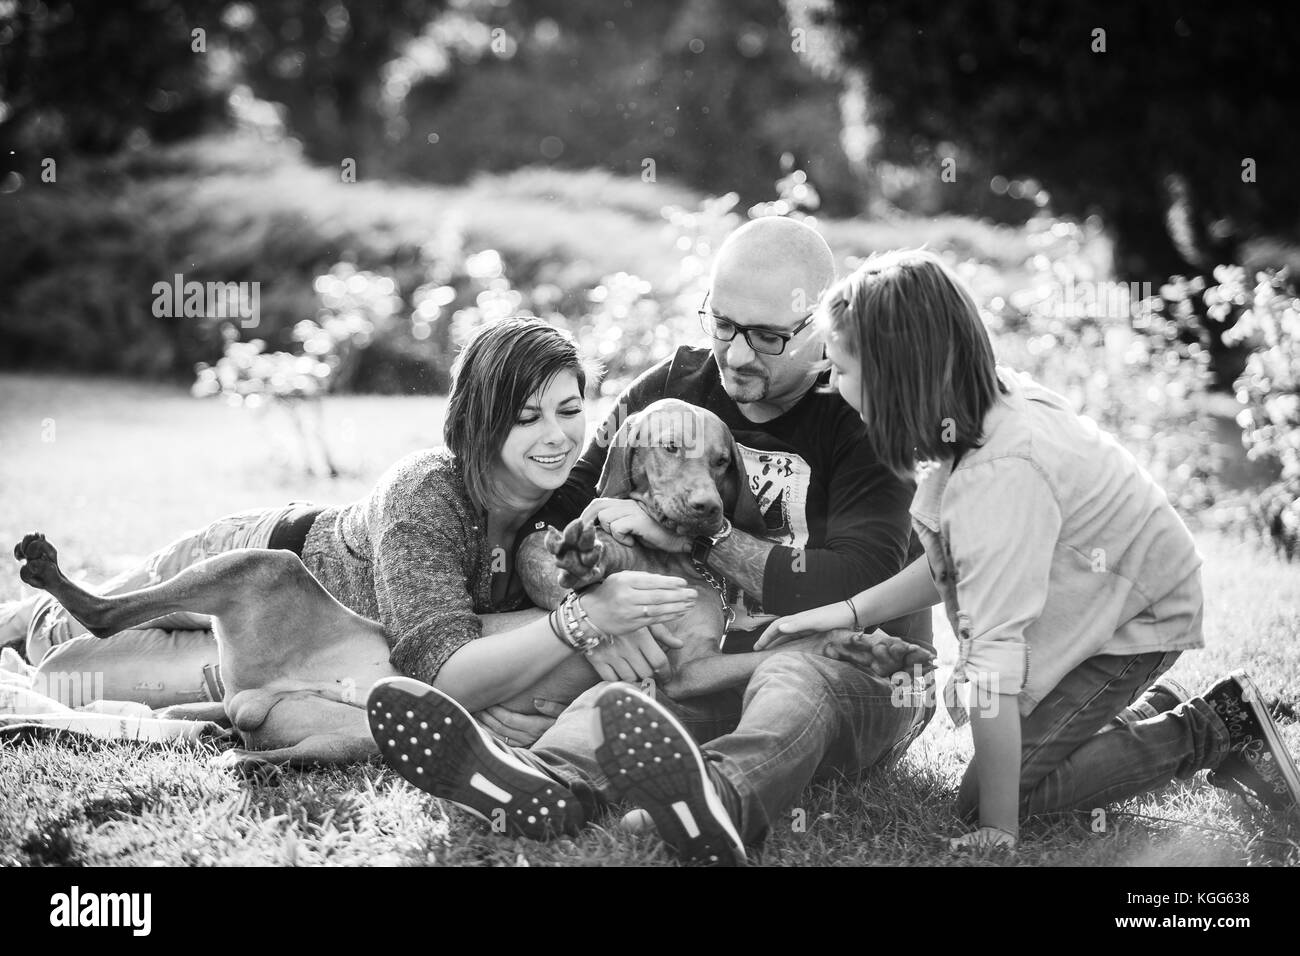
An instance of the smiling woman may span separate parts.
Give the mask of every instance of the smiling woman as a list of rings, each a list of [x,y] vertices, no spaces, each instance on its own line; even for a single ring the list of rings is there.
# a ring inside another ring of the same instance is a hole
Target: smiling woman
[[[479,335],[459,355],[452,370],[454,385],[443,430],[448,449],[458,458],[468,491],[481,507],[494,500],[534,510],[565,478],[585,440],[585,400],[586,370],[571,339],[539,321],[507,320]]]

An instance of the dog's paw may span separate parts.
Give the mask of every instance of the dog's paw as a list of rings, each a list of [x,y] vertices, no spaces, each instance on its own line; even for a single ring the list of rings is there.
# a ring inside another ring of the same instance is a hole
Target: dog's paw
[[[605,547],[597,536],[594,524],[588,523],[584,524],[581,519],[576,519],[567,525],[563,533],[552,528],[548,530],[545,539],[546,548],[553,554],[560,571],[559,582],[562,587],[572,589],[582,588],[601,580],[604,576],[601,560]]]
[[[15,558],[23,564],[19,572],[21,580],[30,586],[44,590],[56,582],[59,574],[56,550],[39,531],[24,536],[14,549]]]
[[[273,782],[281,773],[281,767],[265,759],[257,753],[236,747],[225,751],[211,761],[211,765],[217,769],[230,771],[250,781],[261,783]]]

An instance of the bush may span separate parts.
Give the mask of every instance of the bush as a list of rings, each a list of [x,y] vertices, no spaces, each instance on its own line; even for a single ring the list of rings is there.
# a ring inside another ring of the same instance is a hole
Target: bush
[[[496,249],[509,259],[517,282],[584,291],[631,261],[658,285],[678,266],[671,248],[639,212],[574,209],[548,198],[496,197],[489,182],[458,190],[365,182],[343,183],[336,171],[309,167],[288,143],[245,136],[124,154],[105,164],[60,166],[57,184],[30,184],[0,201],[0,280],[0,330],[6,341],[0,366],[122,373],[138,377],[188,379],[196,362],[216,362],[225,343],[220,322],[156,318],[151,311],[154,284],[181,273],[188,282],[260,282],[261,318],[253,334],[274,350],[292,346],[296,324],[319,317],[313,280],[341,261],[391,277],[404,300],[435,271],[456,274],[466,246]],[[432,392],[444,387],[449,338],[440,335],[425,343],[410,337],[404,317],[378,332],[347,387],[372,391],[418,390]],[[687,191],[666,186],[660,198],[690,196]]]
[[[1042,384],[1062,394],[1080,412],[1117,436],[1167,492],[1172,503],[1186,516],[1195,517],[1214,507],[1221,495],[1216,477],[1221,456],[1200,401],[1207,373],[1208,355],[1200,341],[1185,341],[1155,291],[1109,283],[1107,271],[1088,254],[1088,230],[1079,224],[1042,217],[1027,224],[1025,234],[1029,250],[1023,281],[1004,293],[1004,276],[986,264],[970,260],[955,263],[985,305],[985,316],[999,361],[1026,372]]]
[[[1061,290],[1094,282],[1103,277],[1080,255],[1082,232],[1076,224],[1045,219],[1029,223],[1026,236],[1037,251],[1029,260],[1030,279],[1006,299],[995,291],[1002,277],[975,261],[956,262],[987,304],[986,318],[1000,358],[1066,396],[1077,410],[1096,419],[1137,456],[1189,521],[1264,537],[1289,559],[1300,555],[1300,302],[1294,282],[1284,270],[1261,270],[1251,287],[1241,267],[1220,266],[1213,270],[1214,283],[1175,275],[1158,289],[1131,290],[1126,309],[1114,310],[1115,301],[1069,302]],[[1276,478],[1265,486],[1236,491],[1226,479],[1234,453],[1218,437],[1204,397],[1214,376],[1210,353],[1216,337],[1208,323],[1229,327],[1223,342],[1248,351],[1245,370],[1235,385],[1241,409],[1237,419],[1247,456]]]
[[[367,181],[364,165],[357,183],[343,183],[336,169],[312,167],[288,141],[246,133],[124,153],[103,162],[60,163],[57,184],[30,183],[0,201],[0,279],[0,332],[5,338],[0,367],[67,369],[189,381],[196,362],[216,363],[227,340],[220,321],[154,317],[152,286],[180,274],[189,282],[260,282],[260,322],[241,336],[263,340],[269,352],[294,349],[297,324],[321,319],[313,282],[339,263],[392,280],[405,310],[384,322],[339,389],[385,392],[440,391],[456,344],[447,322],[413,322],[417,289],[450,285],[455,294],[444,315],[477,306],[477,296],[514,290],[521,308],[548,315],[582,335],[610,365],[611,388],[663,354],[668,340],[694,337],[703,270],[722,235],[741,220],[735,195],[710,200],[661,178],[657,184],[597,171],[567,173],[537,168],[478,178],[466,187],[409,186]],[[936,220],[820,221],[833,247],[855,254],[925,241],[995,265],[1012,282],[1028,251],[1019,231],[947,216]],[[481,281],[466,270],[468,256],[494,251],[503,263],[501,274]]]
[[[1251,457],[1276,462],[1281,471],[1281,480],[1265,489],[1256,499],[1251,512],[1260,529],[1271,537],[1276,547],[1290,559],[1300,555],[1300,297],[1295,282],[1285,273],[1259,272],[1253,288],[1247,288],[1244,269],[1221,269],[1224,302],[1238,300],[1247,307],[1231,333],[1232,339],[1252,348],[1244,373],[1236,382],[1238,398],[1246,406],[1237,419],[1243,430],[1243,440]]]

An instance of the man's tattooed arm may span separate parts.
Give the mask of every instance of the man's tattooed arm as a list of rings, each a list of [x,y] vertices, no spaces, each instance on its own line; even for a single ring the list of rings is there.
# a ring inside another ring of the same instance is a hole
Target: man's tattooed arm
[[[739,586],[745,593],[758,600],[762,601],[764,573],[769,555],[776,545],[737,529],[712,549],[707,563]]]

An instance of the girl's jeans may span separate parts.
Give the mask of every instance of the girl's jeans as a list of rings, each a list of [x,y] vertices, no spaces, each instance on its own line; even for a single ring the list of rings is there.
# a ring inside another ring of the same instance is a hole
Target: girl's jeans
[[[1022,721],[1021,817],[1067,810],[1090,810],[1122,801],[1164,785],[1174,778],[1187,779],[1200,769],[1215,768],[1229,750],[1228,728],[1205,701],[1196,697],[1156,716],[1133,720],[1114,720],[1175,662],[1180,651],[1128,655],[1100,655],[1089,658],[1068,674]],[[957,804],[958,815],[972,822],[978,817],[978,783],[972,760],[960,785]]]

